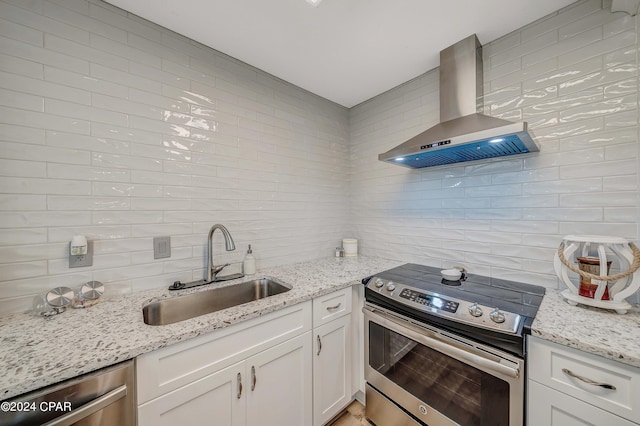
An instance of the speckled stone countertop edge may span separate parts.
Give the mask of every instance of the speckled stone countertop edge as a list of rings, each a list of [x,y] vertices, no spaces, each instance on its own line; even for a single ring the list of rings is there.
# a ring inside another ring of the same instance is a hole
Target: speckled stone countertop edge
[[[0,400],[7,399],[133,358],[145,353],[196,337],[355,285],[364,277],[402,264],[404,262],[365,256],[350,258],[326,258],[259,270],[256,274],[239,279],[180,291],[169,291],[166,287],[138,292],[102,301],[94,306],[84,309],[73,309],[48,319],[27,314],[14,314],[0,317]],[[143,323],[142,307],[149,302],[208,290],[262,277],[273,277],[292,286],[290,291],[246,304],[164,326],[150,326]]]
[[[532,325],[532,335],[546,340],[635,367],[640,367],[640,312],[634,310],[622,315],[618,314],[613,311],[580,305],[576,306],[569,305],[562,296],[559,290],[548,289]]]

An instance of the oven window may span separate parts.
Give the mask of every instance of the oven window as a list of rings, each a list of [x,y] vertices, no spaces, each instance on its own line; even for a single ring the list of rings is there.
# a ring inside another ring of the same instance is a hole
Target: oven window
[[[372,322],[369,322],[369,366],[445,416],[462,425],[496,426],[501,425],[507,426],[509,421],[509,384],[491,375],[450,357]]]

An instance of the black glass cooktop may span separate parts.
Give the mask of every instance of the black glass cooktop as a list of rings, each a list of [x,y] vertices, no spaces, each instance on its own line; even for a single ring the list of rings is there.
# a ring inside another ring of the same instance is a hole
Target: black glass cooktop
[[[492,306],[527,317],[534,317],[545,293],[544,287],[512,281],[471,274],[467,274],[467,279],[458,283],[443,280],[439,268],[430,267],[416,264],[407,264],[376,274],[376,276],[413,287],[471,302],[476,302],[482,305]]]
[[[460,300],[506,311],[523,316],[522,324],[513,336],[503,336],[489,330],[483,330],[468,324],[459,324],[452,320],[416,310],[394,301],[384,296],[384,292],[365,290],[365,297],[367,301],[410,317],[454,331],[482,342],[492,344],[522,355],[524,351],[524,335],[530,333],[530,328],[539,306],[545,293],[544,287],[512,281],[471,274],[467,274],[466,280],[454,282],[444,280],[441,275],[441,269],[417,264],[407,264],[376,274],[374,278],[380,278],[422,290],[447,298]]]

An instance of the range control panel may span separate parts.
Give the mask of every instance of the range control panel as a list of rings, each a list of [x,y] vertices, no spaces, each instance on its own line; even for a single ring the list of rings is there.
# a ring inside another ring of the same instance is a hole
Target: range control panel
[[[454,321],[471,325],[507,334],[518,334],[523,317],[517,314],[501,310],[496,307],[485,306],[475,302],[458,299],[434,292],[412,287],[375,276],[370,279],[366,285],[368,289],[384,297],[405,305],[413,309]]]
[[[405,287],[399,295],[400,297],[419,304],[444,311],[455,313],[460,305],[458,302],[453,301],[432,295],[427,293],[409,289]]]

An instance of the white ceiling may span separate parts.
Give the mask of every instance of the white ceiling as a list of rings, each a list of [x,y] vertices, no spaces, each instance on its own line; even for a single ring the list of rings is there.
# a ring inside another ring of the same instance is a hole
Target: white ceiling
[[[351,107],[439,66],[439,51],[475,32],[481,43],[485,44],[569,4],[575,0],[448,0],[443,1],[415,0],[323,0],[317,8],[303,0],[108,0],[108,2],[243,61],[302,88],[347,107]]]

